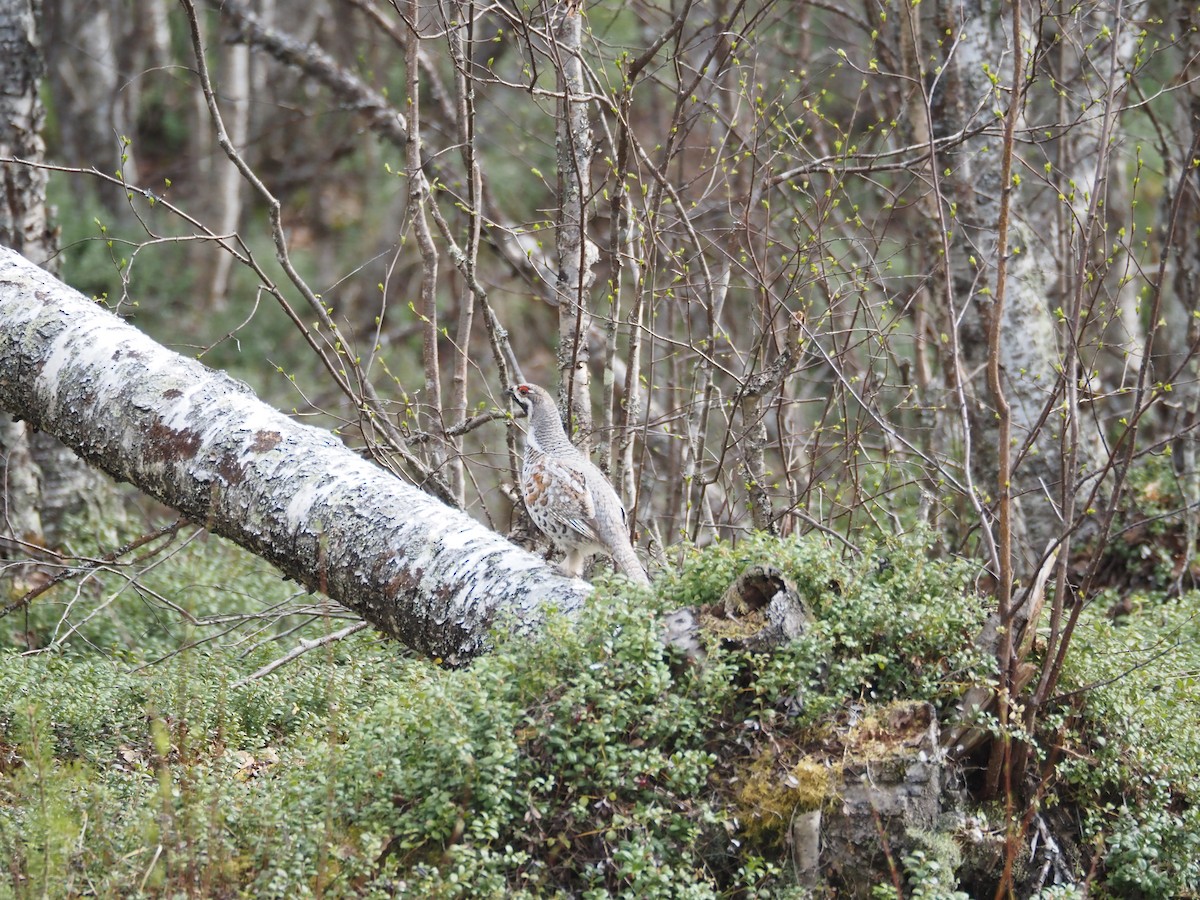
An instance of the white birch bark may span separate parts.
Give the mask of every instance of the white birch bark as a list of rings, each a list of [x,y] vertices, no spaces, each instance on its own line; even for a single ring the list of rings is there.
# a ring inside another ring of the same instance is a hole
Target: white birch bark
[[[588,236],[592,135],[585,89],[582,54],[583,15],[573,4],[567,4],[556,27],[554,48],[560,93],[557,133],[557,157],[559,204],[556,238],[558,261],[556,292],[559,314],[559,334],[558,363],[560,370],[559,407],[567,418],[568,434],[572,433],[572,417],[585,438],[591,433],[589,350],[587,338],[592,326],[590,291],[595,278],[593,267],[598,259],[598,249]]]
[[[24,2],[10,5],[0,16],[0,157],[41,158],[43,150],[41,130],[44,111],[37,95],[37,74],[42,60],[37,44],[32,4]],[[40,510],[40,483],[42,475],[30,451],[29,436],[24,424],[0,415],[0,557],[14,556],[10,541],[41,543],[44,539]],[[5,164],[0,167],[4,191],[0,203],[0,245],[16,248],[43,262],[54,254],[53,234],[46,219],[45,192],[47,173],[32,167]]]
[[[229,140],[240,153],[245,150],[249,133],[250,89],[250,48],[247,44],[235,43],[224,49],[222,88],[222,97]],[[242,212],[242,176],[233,163],[228,161],[219,164],[215,187],[218,209],[217,233],[228,235],[237,232]],[[212,277],[209,283],[209,306],[214,309],[227,308],[230,279],[234,258],[231,253],[219,253],[213,263]]]
[[[1177,586],[1181,593],[1192,581],[1200,533],[1200,415],[1200,315],[1200,200],[1193,189],[1181,197],[1179,230],[1181,249],[1174,263],[1173,283],[1176,302],[1167,304],[1163,311],[1167,325],[1158,339],[1165,352],[1160,371],[1178,373],[1176,385],[1180,399],[1179,431],[1174,444],[1174,466],[1179,478],[1182,496],[1191,506],[1184,513],[1184,551],[1178,565]],[[1200,36],[1191,22],[1200,21],[1200,12],[1180,10],[1178,14],[1187,62],[1178,77],[1189,89],[1177,100],[1176,123],[1190,122],[1190,145],[1200,147]]]
[[[522,629],[534,626],[548,606],[570,613],[581,607],[589,589],[583,582],[555,575],[540,559],[513,546],[472,519],[395,478],[355,454],[327,432],[297,423],[261,402],[241,382],[167,350],[10,250],[0,250],[0,408],[57,437],[91,462],[275,564],[286,575],[350,608],[388,635],[424,653],[458,664],[484,649],[493,625]]]
[[[59,545],[63,522],[68,514],[114,506],[107,482],[49,436],[30,433],[25,425],[0,415],[0,556],[27,557],[32,545]],[[38,91],[43,59],[33,2],[21,0],[0,5],[0,158],[40,163],[44,154],[42,130],[46,114]],[[15,249],[41,264],[53,265],[57,252],[57,234],[46,203],[47,171],[15,162],[0,163],[0,245]],[[2,545],[13,540],[26,543],[24,547]],[[112,517],[115,509],[103,510]]]
[[[39,46],[33,7],[28,0],[6,4],[0,15],[0,156],[40,161],[45,150],[41,133],[45,117],[45,111],[38,93],[38,82],[42,65],[42,54]],[[0,170],[4,193],[0,200],[0,243],[16,250],[45,265],[57,250],[54,230],[48,221],[45,198],[48,173],[42,169],[6,163]]]
[[[1027,443],[1030,450],[1015,465],[1012,475],[1016,512],[1014,527],[1018,557],[1014,564],[1019,576],[1037,569],[1043,549],[1066,528],[1058,501],[1080,486],[1080,479],[1101,469],[1094,453],[1098,440],[1093,421],[1080,417],[1076,470],[1064,473],[1063,428],[1076,402],[1070,386],[1045,417],[1047,403],[1058,380],[1062,359],[1054,319],[1047,301],[1056,265],[1052,218],[1044,209],[1027,207],[1019,194],[1010,224],[1008,247],[997,248],[995,232],[1002,192],[1000,138],[993,129],[964,139],[961,151],[948,155],[958,167],[954,187],[964,241],[958,252],[972,258],[972,264],[954,266],[955,290],[959,304],[966,307],[960,337],[967,372],[983,372],[987,354],[987,323],[992,311],[999,252],[1009,254],[1007,292],[1001,323],[1000,365],[1005,395],[1010,407],[1014,458]],[[949,4],[962,27],[949,70],[958,90],[951,127],[966,129],[995,120],[1008,101],[988,73],[1009,72],[1012,48],[1007,46],[1008,37],[987,5],[968,0]],[[996,422],[992,409],[975,409],[974,430],[976,483],[987,492],[995,491]],[[1018,128],[1027,126],[1023,113]]]

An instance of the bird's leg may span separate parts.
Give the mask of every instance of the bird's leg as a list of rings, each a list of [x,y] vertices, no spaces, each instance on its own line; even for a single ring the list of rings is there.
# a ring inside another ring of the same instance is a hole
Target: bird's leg
[[[577,548],[573,548],[568,550],[564,559],[561,565],[562,570],[567,576],[577,578],[582,576],[584,564],[586,560],[586,556]]]

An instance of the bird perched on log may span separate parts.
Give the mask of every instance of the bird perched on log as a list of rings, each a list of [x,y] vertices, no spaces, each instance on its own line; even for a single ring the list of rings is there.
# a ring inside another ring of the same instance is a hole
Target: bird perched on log
[[[618,572],[647,587],[650,582],[632,546],[627,529],[625,510],[615,490],[604,475],[568,438],[554,400],[548,392],[539,386],[523,383],[509,389],[516,404],[529,419],[521,478],[521,490],[529,514],[535,525],[567,554],[562,567],[567,574],[576,577],[581,574],[585,560],[590,554],[601,553],[612,558]]]

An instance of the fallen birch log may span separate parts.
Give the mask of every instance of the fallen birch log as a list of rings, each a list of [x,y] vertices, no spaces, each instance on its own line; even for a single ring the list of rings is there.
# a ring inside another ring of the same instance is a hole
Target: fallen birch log
[[[430,656],[460,664],[485,648],[491,627],[533,628],[549,608],[571,613],[582,605],[590,589],[584,582],[559,576],[539,558],[515,546],[470,517],[403,482],[353,452],[327,431],[300,424],[260,401],[247,386],[192,359],[176,354],[8,249],[0,248],[0,408],[57,438],[113,478],[129,482],[199,524],[273,563],[284,575],[339,602],[388,635]]]

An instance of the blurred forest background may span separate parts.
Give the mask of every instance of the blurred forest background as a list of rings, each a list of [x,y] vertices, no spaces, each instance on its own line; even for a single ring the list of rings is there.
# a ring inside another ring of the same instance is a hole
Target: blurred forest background
[[[1150,3],[1029,6],[1014,37],[1006,12],[985,4],[865,4],[835,11],[810,3],[589,4],[583,17],[568,4],[306,4],[302,10],[226,3],[196,9],[217,123],[201,89],[185,11],[152,4],[46,3],[44,12],[49,190],[61,227],[61,273],[171,345],[235,372],[276,403],[327,423],[400,474],[506,530],[511,504],[496,485],[512,480],[510,431],[485,413],[507,407],[498,392],[518,375],[550,385],[622,489],[644,543],[657,553],[681,540],[703,543],[758,527],[788,533],[813,527],[906,529],[918,518],[946,532],[955,549],[982,552],[998,570],[999,429],[1006,433],[1019,573],[1036,569],[1048,546],[1099,522],[1133,466],[1155,459],[1195,497],[1195,105],[1189,11]]]
[[[58,247],[35,259],[171,347],[236,374],[272,404],[329,428],[386,468],[506,533],[529,536],[512,493],[520,445],[502,389],[521,378],[546,385],[617,486],[650,569],[671,571],[696,548],[754,533],[824,535],[844,554],[892,534],[930,533],[934,552],[977,560],[974,584],[1005,626],[995,647],[998,733],[1031,735],[1056,707],[1072,641],[1090,614],[1195,597],[1200,509],[1200,307],[1200,10],[1164,0],[1070,2],[723,0],[274,0],[168,3],[163,0],[43,0],[38,7],[46,163],[4,161],[45,173]],[[12,645],[32,651],[80,632],[78,597],[13,632]],[[227,631],[217,596],[182,613],[153,589],[142,599],[159,614]],[[249,617],[286,635],[313,606],[291,595]],[[1018,637],[1043,593],[1048,617],[1036,646]],[[1033,764],[1003,739],[997,773]],[[77,555],[101,555],[120,543],[114,535]],[[1176,647],[1195,623],[1169,625]]]
[[[231,2],[197,10],[218,126],[199,86],[186,14],[168,3],[44,5],[48,152],[51,193],[62,229],[62,274],[170,344],[237,373],[281,406],[321,417],[401,474],[506,529],[509,509],[496,484],[512,477],[503,426],[474,417],[505,405],[498,392],[519,373],[554,388],[619,485],[653,548],[765,528],[787,533],[821,524],[849,534],[866,521],[893,529],[915,516],[946,530],[957,549],[995,545],[999,425],[1007,427],[1018,542],[1026,570],[1117,491],[1128,464],[1172,456],[1171,471],[1194,489],[1195,376],[1192,27],[1186,11],[1151,3],[1030,6],[1016,38],[998,6],[869,4],[837,12],[809,3],[590,4],[582,18],[567,4],[354,3],[253,10]],[[988,379],[989,353],[997,357],[1005,416]],[[1019,40],[1019,85],[1013,91],[1013,41]],[[243,172],[220,150],[222,131]],[[1003,208],[1006,252],[996,249]]]

